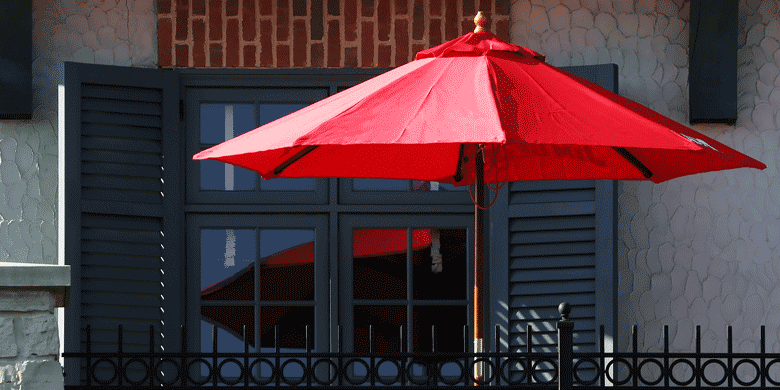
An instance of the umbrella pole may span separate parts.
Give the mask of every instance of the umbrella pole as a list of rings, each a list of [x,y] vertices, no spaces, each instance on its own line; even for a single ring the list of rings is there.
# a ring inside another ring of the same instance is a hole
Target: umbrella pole
[[[475,217],[475,246],[474,287],[474,311],[473,315],[474,323],[474,351],[478,353],[483,352],[484,319],[484,310],[483,265],[484,243],[483,237],[484,231],[484,170],[483,149],[478,147],[475,157],[475,184],[476,188]],[[482,381],[484,377],[484,363],[479,363],[475,369],[475,379]]]

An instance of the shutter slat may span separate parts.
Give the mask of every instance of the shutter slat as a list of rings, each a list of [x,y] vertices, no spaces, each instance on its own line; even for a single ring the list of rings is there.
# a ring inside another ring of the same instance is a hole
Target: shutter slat
[[[112,100],[127,101],[142,101],[162,103],[162,94],[160,89],[155,89],[132,87],[118,86],[84,83],[81,88],[82,96],[82,101],[85,98],[96,98]]]
[[[116,164],[103,162],[99,163],[83,162],[82,165],[82,174],[112,175],[123,176],[127,176],[133,178],[138,178],[142,177],[151,178],[155,178],[158,180],[162,177],[162,173],[159,168],[150,166],[123,164]]]
[[[119,294],[115,292],[104,292],[84,291],[82,294],[82,303],[89,304],[105,304],[106,302],[121,301],[132,303],[133,306],[144,307],[159,309],[160,303],[160,298],[158,293],[157,295],[151,294],[147,295],[143,294]]]
[[[555,281],[532,283],[510,283],[510,294],[553,294],[576,293],[593,293],[595,290],[595,280],[590,280],[588,281],[582,281],[554,282]]]
[[[540,256],[545,255],[566,255],[587,254],[591,254],[595,253],[595,242],[575,242],[577,243],[557,244],[559,243],[546,244],[524,245],[512,245],[510,251],[510,257]]]
[[[117,229],[104,229],[88,228],[82,229],[82,239],[91,240],[125,242],[131,242],[149,244],[162,244],[162,239],[159,232],[126,230],[120,230],[122,226],[116,226]]]
[[[162,116],[161,105],[157,102],[142,102],[120,101],[115,101],[104,99],[84,99],[82,102],[82,111],[91,111],[111,113],[117,113],[139,115],[154,115],[159,117]]]
[[[511,233],[509,239],[510,245],[515,244],[559,243],[565,243],[589,241],[595,241],[595,229],[583,229],[579,230],[567,230],[547,231],[525,232],[519,232]]]
[[[554,339],[557,339],[557,322],[560,317],[559,317],[544,319],[522,320],[515,320],[514,324],[510,330],[511,334],[521,334],[524,342],[527,325],[531,323],[534,334],[537,332],[551,334]],[[592,332],[596,325],[592,317],[579,317],[574,322],[575,326],[574,329],[575,333],[584,334],[582,333]]]
[[[115,126],[111,126],[93,123],[82,124],[82,136],[93,136],[116,137],[132,139],[161,140],[162,138],[161,133],[159,128],[151,128],[136,126],[123,126],[119,132]]]
[[[160,319],[161,315],[159,307],[153,308],[120,305],[114,302],[108,302],[108,304],[88,304],[82,303],[81,308],[82,316],[99,317],[107,319],[116,319],[119,324],[126,319],[147,320]]]
[[[150,191],[145,192],[125,190],[107,190],[101,189],[83,188],[82,193],[83,194],[82,198],[92,200],[102,200],[109,201],[119,199],[126,202],[130,202],[142,204],[158,204],[162,203],[162,197],[159,192],[155,193]]]
[[[122,153],[114,151],[98,150],[84,150],[82,153],[82,161],[107,162],[126,164],[132,164],[152,166],[161,166],[162,161],[160,155],[141,153]]]
[[[125,114],[119,114],[82,111],[82,121],[85,123],[98,123],[112,125],[117,125],[118,129],[122,126],[132,126],[153,127],[158,128],[162,127],[162,123],[161,118],[152,116],[141,116]]]
[[[97,253],[116,254],[153,257],[159,258],[162,254],[160,245],[154,245],[115,243],[92,241],[82,241],[82,252],[89,253]]]
[[[552,191],[537,193],[513,193],[510,198],[510,203],[540,204],[543,203],[556,203],[568,201],[595,201],[595,192],[591,189],[583,189],[581,190],[557,191]]]
[[[509,188],[509,192],[549,191],[567,190],[590,189],[595,189],[595,180],[564,180],[560,181],[519,181],[511,182]]]
[[[82,137],[82,148],[96,150],[101,150],[122,151],[134,153],[150,153],[157,154],[161,153],[161,147],[159,141],[152,140],[126,139],[106,137]]]
[[[563,281],[574,280],[595,279],[595,267],[585,267],[583,268],[574,268],[558,269],[550,268],[546,269],[514,270],[510,271],[510,282],[517,282],[521,283],[525,282],[546,281]]]
[[[83,268],[81,272],[83,278],[87,278],[124,281],[138,281],[159,282],[161,279],[159,269],[141,269],[110,267],[100,267],[91,265]],[[108,301],[112,299],[107,296]]]
[[[92,280],[84,278],[81,281],[83,291],[100,291],[124,293],[153,294],[159,294],[161,290],[160,282],[151,282],[131,281],[113,280],[109,281],[103,280]]]
[[[576,267],[580,267],[593,266],[595,259],[593,255],[575,255],[571,256],[550,256],[530,257],[510,258],[510,269],[521,271],[530,269],[553,268]]]
[[[509,228],[510,232],[549,230],[582,229],[591,228],[595,228],[595,219],[591,214],[584,216],[567,216],[536,218],[515,218],[510,221]]]
[[[159,204],[146,203],[112,202],[99,199],[82,199],[81,203],[82,208],[87,207],[93,212],[100,213],[129,216],[138,217],[145,217],[158,216],[162,211],[161,198],[156,198]],[[155,198],[150,195],[149,199]],[[100,194],[92,194],[95,196]],[[161,229],[155,230],[160,231]]]
[[[538,294],[522,295],[518,294],[513,296],[510,300],[510,307],[517,309],[524,309],[544,307],[558,307],[556,306],[565,301],[571,305],[595,305],[595,294],[569,294],[547,295],[536,295]]]
[[[84,254],[82,257],[84,264],[99,266],[131,266],[137,268],[153,269],[159,271],[162,265],[161,260],[157,258],[115,255],[95,254]]]
[[[92,214],[84,213],[82,216],[82,226],[92,228],[106,228],[113,229],[120,228],[128,230],[147,230],[159,232],[163,228],[158,218],[154,218],[137,217],[130,219],[116,216]],[[87,204],[85,209],[92,208],[93,204]]]
[[[82,186],[90,188],[117,189],[132,191],[136,191],[161,192],[162,186],[161,179],[124,177],[116,176],[115,177],[99,175],[89,175],[82,178]]]

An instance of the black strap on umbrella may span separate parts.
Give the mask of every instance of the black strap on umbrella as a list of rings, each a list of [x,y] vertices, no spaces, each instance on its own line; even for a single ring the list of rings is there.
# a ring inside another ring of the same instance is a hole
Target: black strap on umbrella
[[[611,147],[625,159],[639,170],[645,178],[650,179],[653,175],[653,173],[633,155],[629,151],[622,147]]]

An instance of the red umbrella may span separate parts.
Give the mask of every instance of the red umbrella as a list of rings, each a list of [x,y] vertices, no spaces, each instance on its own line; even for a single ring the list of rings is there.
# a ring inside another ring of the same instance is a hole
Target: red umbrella
[[[505,42],[480,27],[485,22],[478,13],[476,31],[417,54],[415,60],[249,132],[196,154],[194,160],[213,159],[256,171],[264,178],[338,177],[425,180],[462,185],[476,184],[475,323],[475,341],[482,338],[481,305],[482,223],[481,196],[486,181],[605,179],[664,181],[691,174],[744,167],[764,169],[766,165],[659,114],[646,107],[545,63],[543,54]]]

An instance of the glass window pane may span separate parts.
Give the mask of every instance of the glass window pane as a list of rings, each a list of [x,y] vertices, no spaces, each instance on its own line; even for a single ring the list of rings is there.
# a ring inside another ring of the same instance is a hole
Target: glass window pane
[[[406,246],[406,229],[354,229],[353,234],[353,295],[355,299],[406,299]]]
[[[315,187],[315,179],[301,178],[281,178],[266,180],[260,178],[260,189],[266,191],[313,191]],[[307,106],[307,104],[296,103],[268,104],[263,103],[259,105],[259,126],[266,124],[290,114]]]
[[[465,191],[469,186],[463,186],[457,187],[451,184],[447,183],[441,183],[434,181],[412,181],[412,190],[415,191]]]
[[[278,339],[280,347],[284,353],[286,348],[287,352],[304,352],[306,345],[306,338],[305,327],[309,326],[311,336],[314,336],[314,307],[310,307],[268,306],[262,306],[260,309],[261,337],[261,352],[273,352],[275,336],[275,326],[278,326]],[[309,340],[313,350],[313,340]]]
[[[260,231],[260,296],[260,300],[282,300],[287,301],[314,300],[314,230],[271,230]]]
[[[254,343],[254,308],[250,306],[241,306],[239,307],[201,307],[201,319],[200,323],[201,333],[201,352],[208,353],[213,352],[213,327],[217,326],[217,352],[244,352],[243,328],[246,324],[246,329],[248,349],[250,353],[255,352]],[[222,375],[229,381],[240,376],[240,369],[236,364],[226,363],[221,371]],[[209,372],[208,367],[202,364],[194,364],[190,369],[190,374],[194,378],[207,376]],[[226,358],[219,358],[218,363],[222,362]],[[196,372],[199,365],[200,367],[199,373]]]
[[[373,326],[373,351],[376,353],[395,353],[400,352],[401,345],[400,334],[400,326],[406,326],[406,306],[397,305],[389,306],[367,305],[356,305],[354,308],[354,351],[360,353],[365,353],[369,352],[369,325]]]
[[[229,164],[213,160],[200,160],[200,189],[205,190],[228,191],[243,191],[254,190],[256,187],[256,179],[260,176],[252,171]]]
[[[200,267],[201,271],[201,299],[208,300],[254,300],[254,263],[256,256],[256,238],[254,229],[201,229],[200,239],[201,251]]]
[[[218,144],[250,131],[257,127],[255,124],[255,109],[254,104],[216,103],[201,103],[200,108],[200,142],[206,144]]]
[[[464,325],[467,325],[467,305],[459,305],[457,306],[413,306],[412,311],[413,335],[412,340],[413,352],[432,352],[432,325],[436,325],[436,352],[462,352],[464,344],[463,335]]]
[[[426,234],[430,237],[430,245],[414,249],[413,258],[413,299],[467,299],[467,258],[466,233],[465,229],[415,229],[415,236]]]

